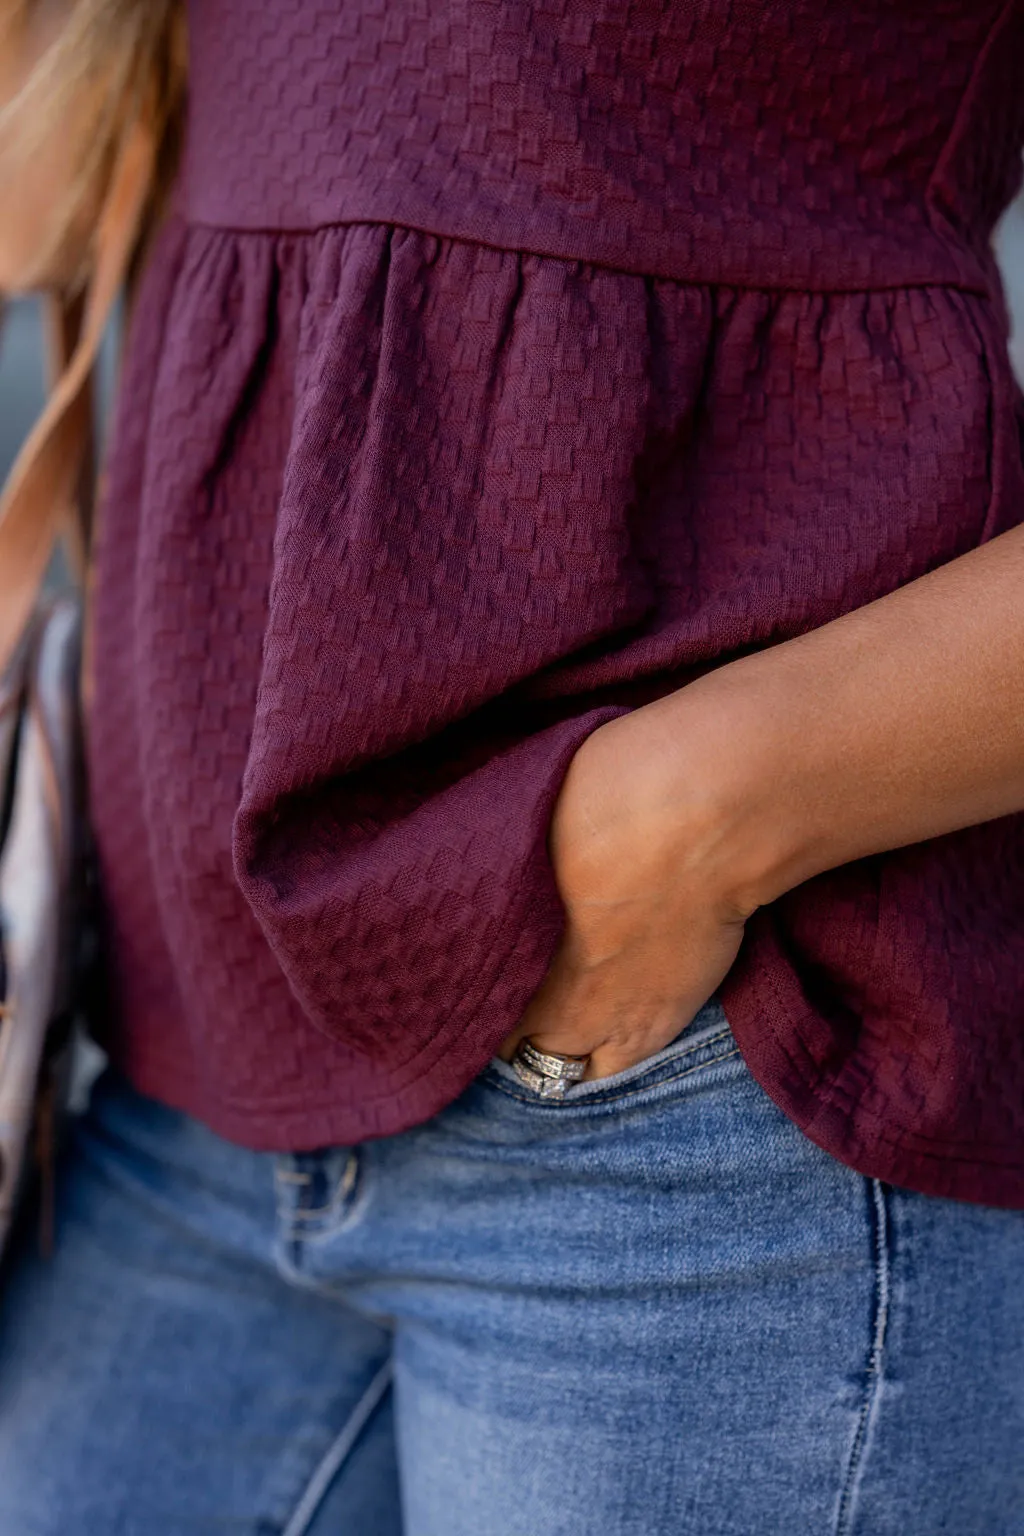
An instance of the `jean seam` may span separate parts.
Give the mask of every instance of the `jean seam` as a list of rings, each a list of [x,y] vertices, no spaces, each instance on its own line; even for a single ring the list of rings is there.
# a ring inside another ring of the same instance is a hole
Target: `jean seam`
[[[392,1367],[390,1358],[378,1371],[313,1472],[280,1536],[305,1536],[326,1495],[348,1458],[363,1430],[382,1401],[391,1384]]]
[[[545,1101],[538,1095],[521,1094],[502,1080],[493,1081],[494,1087],[517,1102],[534,1105],[559,1114],[576,1107],[589,1108],[617,1102],[627,1098],[638,1097],[646,1091],[641,1082],[626,1086],[622,1091],[603,1096],[583,1097],[556,1102]],[[739,1047],[735,1047],[730,1051],[715,1055],[708,1060],[686,1068],[654,1083],[651,1088],[660,1088],[669,1086],[683,1078],[699,1073],[740,1054]],[[705,1041],[697,1050],[711,1045],[715,1041]],[[730,1032],[726,1031],[716,1040],[724,1037]]]
[[[839,1497],[833,1536],[851,1536],[870,1434],[877,1418],[884,1378],[884,1360],[892,1293],[892,1261],[890,1227],[886,1187],[879,1179],[870,1180],[868,1204],[873,1258],[873,1283],[871,1333],[864,1379],[863,1395]]]
[[[288,1208],[279,1199],[277,1205],[277,1219],[295,1235],[301,1235],[305,1226],[327,1225],[351,1204],[359,1173],[359,1154],[352,1150],[347,1159],[341,1176],[337,1181],[331,1199],[321,1206]],[[275,1173],[275,1177],[281,1177],[285,1182],[300,1183],[298,1178]]]
[[[275,1247],[275,1258],[278,1272],[286,1284],[300,1291],[312,1294],[350,1310],[351,1305],[344,1282],[331,1282],[306,1273],[300,1266],[299,1259],[300,1255],[310,1243],[310,1239],[301,1233],[285,1232],[280,1237]]]

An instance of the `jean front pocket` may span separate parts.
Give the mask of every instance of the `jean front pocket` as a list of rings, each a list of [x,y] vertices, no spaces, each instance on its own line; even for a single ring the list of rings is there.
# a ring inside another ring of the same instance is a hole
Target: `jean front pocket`
[[[483,1075],[484,1084],[523,1102],[548,1108],[554,1113],[562,1113],[571,1108],[611,1104],[640,1097],[740,1054],[720,1003],[712,998],[680,1034],[659,1052],[616,1074],[571,1085],[560,1099],[545,1098],[523,1083],[513,1068],[498,1057],[492,1062]]]

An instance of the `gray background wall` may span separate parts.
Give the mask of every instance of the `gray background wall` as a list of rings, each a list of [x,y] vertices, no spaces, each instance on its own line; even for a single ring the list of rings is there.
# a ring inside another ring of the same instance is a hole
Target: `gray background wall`
[[[11,304],[6,316],[0,350],[0,471],[5,475],[19,443],[27,432],[41,404],[43,391],[43,366],[40,334],[35,305],[22,301]]]

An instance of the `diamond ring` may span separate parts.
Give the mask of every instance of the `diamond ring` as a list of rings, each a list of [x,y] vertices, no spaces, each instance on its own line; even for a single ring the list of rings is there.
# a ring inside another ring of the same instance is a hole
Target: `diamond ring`
[[[561,1099],[569,1086],[584,1078],[590,1056],[569,1056],[541,1050],[525,1038],[518,1045],[511,1064],[519,1079],[529,1088],[544,1098]]]

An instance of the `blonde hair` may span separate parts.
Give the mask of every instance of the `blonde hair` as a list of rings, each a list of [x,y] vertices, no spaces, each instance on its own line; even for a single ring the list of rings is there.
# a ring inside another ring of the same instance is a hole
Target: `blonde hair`
[[[53,149],[61,158],[61,172],[45,207],[45,216],[31,232],[27,264],[18,286],[80,289],[88,282],[94,237],[107,184],[123,142],[142,117],[158,145],[149,223],[169,180],[177,154],[186,80],[185,16],[182,0],[0,0],[0,53],[23,65],[14,71],[14,90],[0,110],[0,176],[25,175]]]

